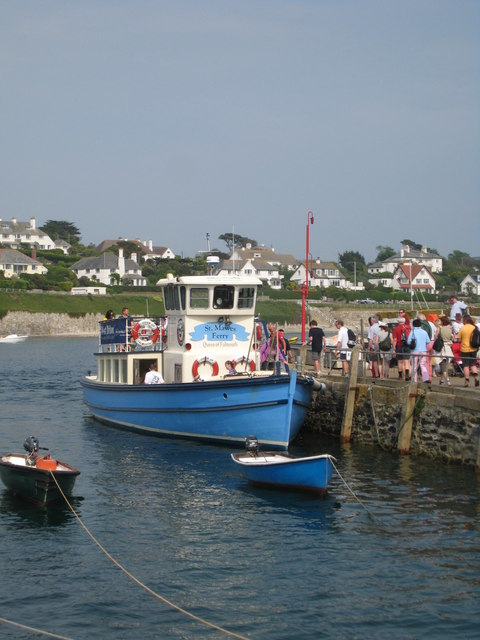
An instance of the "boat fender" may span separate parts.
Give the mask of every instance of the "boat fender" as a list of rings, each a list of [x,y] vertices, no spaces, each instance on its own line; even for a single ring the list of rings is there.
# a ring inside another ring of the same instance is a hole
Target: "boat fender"
[[[237,359],[233,360],[232,362],[234,369],[237,365],[241,365],[247,363],[250,369],[250,373],[255,371],[255,363],[253,359],[249,359],[244,356],[242,356]]]
[[[258,341],[260,342],[262,338],[262,328],[260,324],[257,324],[256,329],[256,336]]]
[[[212,376],[217,376],[219,372],[219,368],[218,364],[214,359],[206,356],[194,361],[192,368],[192,373],[195,380],[199,375],[198,369],[200,365],[208,363],[212,366]]]
[[[313,389],[317,391],[322,391],[322,392],[326,390],[326,385],[318,380],[312,379],[313,383]]]
[[[131,332],[132,337],[139,346],[146,347],[156,343],[160,334],[160,330],[154,322],[148,319],[143,319],[134,325]]]

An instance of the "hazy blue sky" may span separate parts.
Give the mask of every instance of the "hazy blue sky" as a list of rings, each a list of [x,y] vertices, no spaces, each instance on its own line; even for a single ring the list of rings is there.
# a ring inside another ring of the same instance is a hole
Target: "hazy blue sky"
[[[68,220],[79,227],[85,244],[119,236],[149,240],[189,257],[206,248],[206,233],[211,235],[211,247],[226,248],[217,236],[231,231],[304,258],[307,212],[312,209],[316,220],[309,233],[312,256],[336,261],[339,252],[354,249],[373,260],[377,244],[397,247],[405,237],[438,249],[444,256],[456,248],[480,256],[480,2],[476,0],[242,0],[234,1],[91,0],[0,0],[0,48],[1,178],[0,218]]]

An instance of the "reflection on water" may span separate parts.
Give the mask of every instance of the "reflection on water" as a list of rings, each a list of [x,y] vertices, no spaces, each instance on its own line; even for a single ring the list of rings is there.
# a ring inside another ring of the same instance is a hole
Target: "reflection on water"
[[[0,426],[3,452],[20,450],[25,436],[33,434],[58,457],[80,469],[72,503],[99,542],[135,575],[158,592],[196,614],[240,634],[259,639],[364,638],[475,637],[478,617],[480,532],[478,506],[479,480],[471,470],[413,457],[404,457],[353,443],[343,446],[335,439],[304,436],[291,450],[297,455],[329,452],[337,458],[336,464],[356,498],[335,473],[326,499],[311,495],[250,486],[234,465],[227,448],[137,435],[108,428],[87,418],[78,378],[93,366],[91,355],[96,345],[95,339],[26,341],[0,361],[0,373],[12,379],[11,389],[3,399]],[[9,580],[0,582],[3,616],[81,640],[98,636],[110,640],[137,638],[204,638],[221,637],[143,593],[101,554],[64,504],[35,509],[4,491],[0,493],[0,529],[2,556],[9,559]],[[20,638],[17,631],[1,626],[2,638]],[[23,382],[32,379],[34,394]]]

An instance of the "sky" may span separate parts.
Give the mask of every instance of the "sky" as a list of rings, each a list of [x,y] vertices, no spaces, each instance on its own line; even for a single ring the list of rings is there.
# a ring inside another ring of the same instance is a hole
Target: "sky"
[[[480,2],[476,0],[81,0],[23,0],[19,2],[0,0],[0,219],[62,220],[76,224],[86,245],[120,237],[152,242],[187,257],[209,248],[227,249],[218,236],[232,232],[305,260],[307,225],[311,257],[335,261],[343,251],[357,250],[369,261],[375,260],[378,245],[400,249],[400,240],[409,239],[437,250],[444,256],[456,249],[480,257]]]

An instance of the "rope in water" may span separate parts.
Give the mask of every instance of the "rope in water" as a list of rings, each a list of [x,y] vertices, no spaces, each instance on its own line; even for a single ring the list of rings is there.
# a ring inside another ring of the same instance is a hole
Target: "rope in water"
[[[332,459],[330,459],[332,465],[338,475],[346,487],[358,502],[373,519],[375,519],[375,517],[366,506],[358,497],[355,493],[350,487],[339,471]]]
[[[56,634],[33,627],[22,624],[2,617],[0,617],[0,622],[11,625],[15,627],[43,635],[47,637],[54,638],[58,640],[72,640],[72,638]]]
[[[186,616],[202,624],[219,631],[229,636],[243,640],[249,640],[244,636],[230,631],[206,620],[190,612],[164,597],[160,595],[137,578],[117,561],[101,544],[89,530],[83,522],[70,503],[59,485],[53,473],[49,471],[57,487],[69,508],[79,523],[87,534],[106,556],[122,571],[134,582],[156,598]]]

